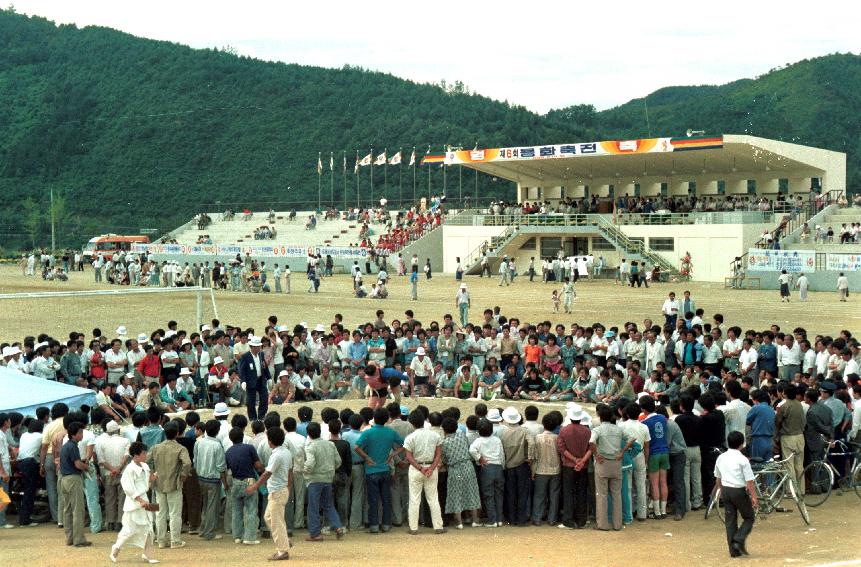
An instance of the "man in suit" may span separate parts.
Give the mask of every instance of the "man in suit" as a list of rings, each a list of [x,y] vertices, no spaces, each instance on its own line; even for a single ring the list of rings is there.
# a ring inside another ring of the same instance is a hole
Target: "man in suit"
[[[241,382],[245,384],[247,396],[247,411],[249,420],[255,420],[267,414],[268,406],[267,382],[271,377],[261,352],[262,343],[260,337],[251,337],[248,343],[251,349],[240,357],[239,364],[239,374]],[[257,401],[259,397],[259,405]]]

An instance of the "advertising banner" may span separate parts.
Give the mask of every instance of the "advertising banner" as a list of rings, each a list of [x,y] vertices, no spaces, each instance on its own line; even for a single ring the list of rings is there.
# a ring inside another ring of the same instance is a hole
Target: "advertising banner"
[[[815,270],[815,251],[799,250],[771,250],[765,249],[751,248],[748,254],[748,271],[752,272],[757,271],[780,271],[785,269],[788,273],[811,272]]]

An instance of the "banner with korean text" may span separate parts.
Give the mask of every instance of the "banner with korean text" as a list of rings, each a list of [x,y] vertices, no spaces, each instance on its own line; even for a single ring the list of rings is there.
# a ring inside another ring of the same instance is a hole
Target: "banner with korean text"
[[[788,273],[811,272],[815,271],[815,251],[803,250],[771,250],[765,249],[753,248],[748,251],[748,271],[780,271],[785,269]]]
[[[655,138],[578,143],[534,146],[447,151],[444,158],[446,165],[455,165],[510,161],[556,159],[586,156],[600,156],[674,152],[705,149],[719,149],[723,147],[723,136],[715,137],[683,138]]]
[[[157,244],[133,244],[131,251],[137,254],[207,256],[222,256],[228,258],[234,258],[237,254],[243,257],[248,256],[255,258],[305,258],[311,254],[329,255],[336,259],[362,259],[368,255],[368,249],[359,247],[337,247],[315,246],[310,247],[272,244],[268,245],[197,245]]]
[[[827,253],[826,260],[826,269],[836,271],[861,271],[861,254],[837,253]]]

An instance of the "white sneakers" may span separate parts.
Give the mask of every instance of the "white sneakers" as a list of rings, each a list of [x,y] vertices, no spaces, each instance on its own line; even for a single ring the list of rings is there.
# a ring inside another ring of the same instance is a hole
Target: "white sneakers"
[[[236,398],[230,398],[228,402],[228,405],[233,407],[240,406],[240,401],[235,399]]]

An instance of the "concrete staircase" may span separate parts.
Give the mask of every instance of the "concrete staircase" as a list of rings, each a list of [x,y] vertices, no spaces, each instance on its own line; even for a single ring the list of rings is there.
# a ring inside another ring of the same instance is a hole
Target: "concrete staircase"
[[[801,234],[800,230],[795,231],[781,242],[782,249],[790,250],[814,250],[818,252],[847,253],[861,253],[861,243],[855,244],[840,244],[839,237],[840,229],[843,224],[849,226],[853,223],[861,222],[861,208],[855,207],[839,208],[835,205],[831,205],[821,213],[813,217],[807,222],[813,232],[817,225],[826,229],[831,226],[835,234],[833,242],[827,243],[814,243],[812,234],[804,243],[801,239]]]

